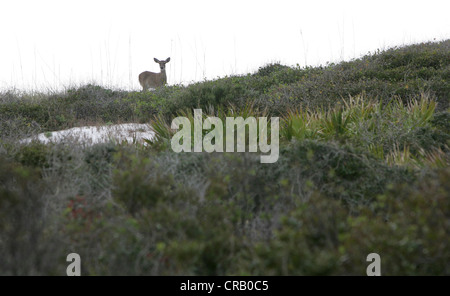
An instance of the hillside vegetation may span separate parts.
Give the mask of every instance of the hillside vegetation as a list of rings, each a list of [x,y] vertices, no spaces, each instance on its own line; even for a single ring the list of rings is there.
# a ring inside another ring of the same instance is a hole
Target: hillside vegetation
[[[17,91],[2,91],[0,98],[0,275],[65,275],[67,254],[75,252],[81,255],[83,275],[366,275],[368,253],[378,253],[382,258],[382,275],[450,275],[450,73],[450,40],[441,42],[417,44],[373,53],[356,60],[318,67],[294,68],[275,63],[263,66],[254,73],[195,83],[187,86],[168,86],[152,92],[131,92],[87,85],[52,93],[24,93]],[[183,114],[191,119],[194,108],[202,108],[204,116],[280,117],[280,157],[274,164],[261,164],[259,153],[174,153],[169,145],[174,131],[169,128],[172,118]],[[39,133],[86,125],[99,125],[126,122],[151,123],[157,133],[155,139],[144,143],[113,142],[88,146],[78,145],[69,141],[56,144],[19,144],[20,139]]]

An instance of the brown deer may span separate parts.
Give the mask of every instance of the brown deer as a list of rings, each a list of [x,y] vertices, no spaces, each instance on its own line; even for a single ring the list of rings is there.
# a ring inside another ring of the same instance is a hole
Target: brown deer
[[[140,84],[143,88],[143,92],[149,89],[150,88],[154,89],[161,86],[165,85],[167,82],[167,77],[165,69],[165,64],[169,62],[170,61],[170,57],[165,60],[161,61],[155,58],[154,59],[155,62],[159,64],[160,68],[160,73],[156,73],[147,71],[143,72],[139,75],[139,80]]]

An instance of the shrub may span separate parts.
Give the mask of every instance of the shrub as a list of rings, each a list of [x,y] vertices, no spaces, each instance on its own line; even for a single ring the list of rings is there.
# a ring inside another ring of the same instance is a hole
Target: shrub
[[[298,183],[293,189],[294,191],[302,191],[301,187],[310,182],[314,189],[318,190],[328,197],[332,197],[341,200],[352,207],[362,204],[367,204],[374,200],[377,194],[382,193],[387,185],[392,182],[407,180],[411,180],[412,177],[408,171],[402,168],[389,167],[376,158],[372,156],[349,147],[341,147],[332,143],[324,143],[308,140],[293,144],[290,148],[285,150],[283,155],[287,158],[292,165],[291,170],[288,175],[294,184]],[[295,178],[301,178],[303,182],[295,182]]]
[[[45,215],[44,183],[40,180],[40,171],[33,167],[25,167],[0,156],[0,232],[2,233],[0,241],[0,258],[2,263],[0,267],[0,275],[28,275],[55,274],[61,266],[59,259],[61,255],[61,240],[48,223],[53,217]]]
[[[21,146],[17,153],[15,155],[15,159],[23,165],[38,168],[44,168],[49,167],[48,157],[50,153],[50,149],[47,145],[37,142],[33,142],[28,145]]]
[[[351,229],[349,234],[343,237],[342,249],[347,255],[343,268],[351,273],[360,274],[364,268],[362,262],[355,259],[362,258],[370,252],[375,252],[380,254],[382,262],[382,274],[387,275],[446,275],[450,274],[448,262],[450,258],[450,251],[448,250],[449,238],[450,208],[449,197],[450,189],[448,181],[450,172],[449,167],[431,172],[413,184],[398,184],[392,187],[385,193],[379,196],[375,205],[375,211],[350,220]]]

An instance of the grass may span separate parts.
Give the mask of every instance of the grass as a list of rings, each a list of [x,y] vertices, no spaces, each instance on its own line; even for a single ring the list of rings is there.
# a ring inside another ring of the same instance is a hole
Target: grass
[[[449,275],[450,171],[450,117],[449,106],[450,40],[441,42],[418,44],[374,53],[352,61],[312,68],[293,68],[277,64],[269,64],[248,75],[226,77],[185,86],[168,86],[152,92],[129,92],[88,85],[53,93],[23,93],[7,91],[0,94],[0,275],[62,275],[67,265],[66,256],[73,251],[81,255],[83,275],[365,275],[367,254],[375,252],[381,255],[383,275]],[[280,156],[275,164],[261,164],[258,153],[175,153],[170,149],[171,119],[181,114],[193,122],[193,108],[201,108],[204,116],[280,117]],[[18,140],[40,132],[51,135],[51,131],[89,124],[93,125],[114,124],[128,122],[151,122],[157,136],[145,146],[139,143],[106,143],[82,148],[69,142],[49,145],[34,142],[24,146]]]

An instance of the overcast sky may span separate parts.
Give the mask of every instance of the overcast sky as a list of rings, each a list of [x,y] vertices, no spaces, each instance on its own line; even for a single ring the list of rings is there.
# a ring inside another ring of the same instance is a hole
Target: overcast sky
[[[284,0],[270,1],[228,0],[224,1],[170,0],[159,1],[147,0],[0,0],[0,90],[11,89],[47,89],[56,90],[75,85],[92,82],[115,88],[140,90],[137,76],[143,71],[160,71],[153,58],[164,59],[171,56],[167,69],[168,84],[188,83],[232,75],[249,73],[270,62],[278,62],[293,66],[317,65],[360,57],[370,51],[419,42],[450,39],[450,0],[408,1],[397,0],[357,1],[294,1]]]

